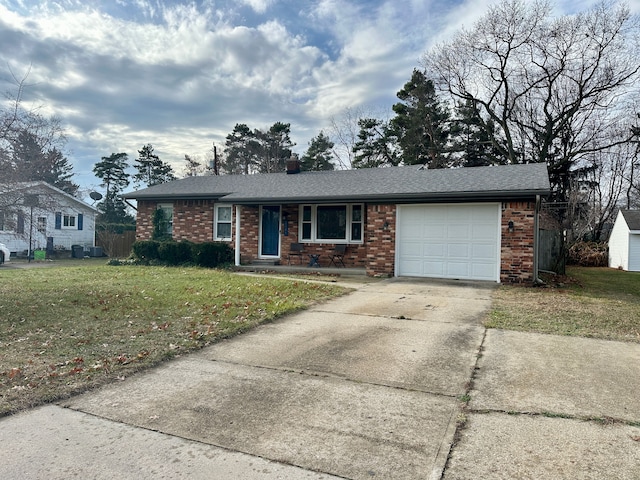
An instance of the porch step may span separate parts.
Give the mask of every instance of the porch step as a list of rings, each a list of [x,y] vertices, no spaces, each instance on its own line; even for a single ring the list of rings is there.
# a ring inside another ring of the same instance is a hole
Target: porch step
[[[280,265],[280,261],[278,260],[262,259],[254,259],[251,263],[251,265],[256,266],[271,266]]]

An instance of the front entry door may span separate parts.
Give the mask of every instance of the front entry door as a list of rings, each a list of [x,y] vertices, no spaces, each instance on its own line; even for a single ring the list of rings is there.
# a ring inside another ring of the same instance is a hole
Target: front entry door
[[[261,217],[261,246],[260,257],[279,257],[280,229],[280,206],[262,206]]]

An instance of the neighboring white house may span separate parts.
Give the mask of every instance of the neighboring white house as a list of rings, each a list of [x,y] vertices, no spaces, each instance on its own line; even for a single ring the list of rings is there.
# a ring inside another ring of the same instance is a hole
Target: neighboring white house
[[[640,210],[620,210],[613,227],[609,240],[609,267],[616,268],[620,268],[627,271],[640,271]]]
[[[55,187],[44,182],[29,182],[9,185],[0,185],[0,243],[4,243],[14,255],[36,250],[71,250],[72,245],[82,245],[85,251],[95,246],[95,220],[97,209]]]

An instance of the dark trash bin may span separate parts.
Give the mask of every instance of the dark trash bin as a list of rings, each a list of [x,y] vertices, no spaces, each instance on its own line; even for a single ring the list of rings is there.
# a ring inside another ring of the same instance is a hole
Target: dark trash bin
[[[72,258],[83,258],[84,256],[84,247],[81,245],[72,245],[71,250],[72,248]]]

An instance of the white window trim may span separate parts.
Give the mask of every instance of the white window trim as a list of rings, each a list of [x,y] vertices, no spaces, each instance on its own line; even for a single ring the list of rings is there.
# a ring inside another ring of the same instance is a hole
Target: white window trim
[[[215,205],[214,212],[214,226],[213,224],[214,231],[214,239],[217,241],[231,241],[233,234],[233,217],[234,219],[233,205],[220,203]],[[217,236],[218,228],[218,223],[227,223],[230,225],[230,237],[221,237]],[[218,212],[220,208],[229,208],[231,215],[230,219],[222,222],[219,222],[219,214]]]
[[[309,243],[338,244],[361,244],[364,242],[365,218],[365,208],[364,204],[358,203],[334,203],[330,204],[303,204],[299,206],[299,216],[298,237],[300,242]],[[346,232],[347,239],[321,239],[317,238],[317,208],[320,206],[339,206],[347,207]],[[359,240],[352,240],[351,236],[353,221],[353,206],[361,206],[361,220],[357,223],[361,223],[361,235]],[[308,222],[303,222],[303,211],[304,207],[311,207],[311,239],[303,239],[303,223],[310,223]]]
[[[76,230],[77,228],[77,215],[68,214],[62,213],[61,225],[61,229],[67,229]],[[73,225],[71,225],[71,223],[70,219],[73,219]],[[70,223],[66,226],[65,223]]]
[[[171,211],[171,215],[167,222],[168,224],[168,231],[164,232],[165,233],[170,236],[173,237],[174,215],[174,204],[172,203],[158,203],[157,205],[157,209],[161,209],[165,211],[169,210]]]

